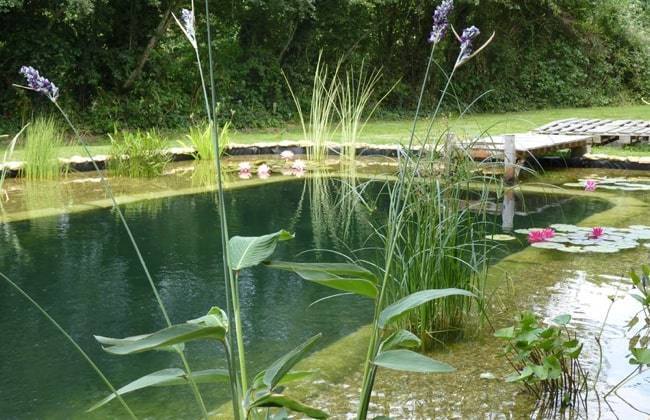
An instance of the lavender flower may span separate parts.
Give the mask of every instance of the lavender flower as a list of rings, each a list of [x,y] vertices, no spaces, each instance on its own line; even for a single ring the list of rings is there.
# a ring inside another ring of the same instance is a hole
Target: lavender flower
[[[473,40],[480,34],[480,30],[476,26],[472,26],[464,30],[460,38],[461,44],[461,48],[459,57],[458,62],[460,63],[468,59],[471,55],[473,51],[472,44]]]
[[[192,45],[196,45],[195,21],[195,19],[193,11],[186,9],[181,9],[181,17],[186,34]]]
[[[428,41],[435,44],[441,41],[444,37],[446,33],[449,22],[448,21],[448,17],[453,9],[453,0],[443,0],[441,4],[437,6],[434,12],[433,17],[433,23],[432,30],[429,37]]]
[[[45,94],[51,101],[56,101],[59,95],[59,89],[45,77],[41,76],[37,70],[30,66],[21,66],[20,73],[25,76],[28,87],[33,90]]]

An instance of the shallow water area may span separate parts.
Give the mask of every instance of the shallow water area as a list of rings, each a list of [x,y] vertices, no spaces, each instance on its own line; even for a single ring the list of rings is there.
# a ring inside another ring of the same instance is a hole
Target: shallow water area
[[[0,241],[0,269],[24,287],[78,340],[117,386],[152,371],[179,365],[174,355],[158,353],[121,357],[104,354],[90,335],[126,336],[162,328],[162,318],[130,245],[96,178],[74,173],[61,182],[29,185],[19,180],[9,180]],[[629,372],[623,326],[633,310],[627,273],[647,261],[649,249],[641,247],[610,255],[571,255],[529,247],[525,239],[510,230],[561,223],[626,227],[635,224],[648,224],[648,192],[581,190],[556,187],[594,173],[594,169],[549,172],[541,178],[524,180],[514,197],[513,227],[503,230],[503,197],[493,198],[493,232],[511,234],[517,239],[499,243],[500,250],[489,275],[490,295],[488,301],[495,327],[508,326],[518,310],[531,309],[547,317],[569,312],[575,317],[571,327],[584,336],[586,364],[590,369],[597,367],[598,353],[592,336],[600,329],[611,294],[618,294],[602,338],[604,363],[599,389],[606,390]],[[334,418],[352,418],[358,403],[358,390],[371,310],[368,300],[348,296],[310,305],[331,292],[281,273],[258,268],[242,274],[242,302],[247,345],[252,373],[318,331],[325,335],[317,351],[301,364],[301,368],[320,367],[320,375],[288,391],[328,410]],[[217,218],[212,181],[215,172],[184,163],[174,165],[167,176],[146,180],[110,179],[174,321],[182,321],[202,315],[212,304],[224,305]],[[372,206],[341,207],[340,193],[354,184],[350,179],[314,176],[315,169],[303,177],[275,173],[269,178],[240,179],[234,171],[228,176],[226,197],[231,234],[258,235],[285,228],[296,232],[296,239],[279,247],[278,259],[333,260],[332,255],[321,251],[295,257],[306,249],[345,249],[339,240],[343,238],[352,249],[365,245],[373,230],[369,224],[385,218],[385,204],[380,197]],[[119,405],[114,402],[90,416],[83,411],[108,393],[97,377],[51,326],[17,294],[2,284],[0,322],[8,345],[0,345],[0,413],[10,418],[100,418],[124,416]],[[493,338],[486,324],[478,333],[472,333],[433,352],[432,357],[453,364],[458,372],[444,375],[422,375],[380,370],[370,413],[401,418],[528,418],[536,402],[517,385],[502,382],[511,370],[499,353],[503,343]],[[141,391],[126,397],[139,416],[153,418],[198,417],[190,391],[182,386]],[[223,366],[220,349],[208,344],[189,344],[190,361],[195,369]],[[637,409],[649,411],[650,384],[645,374],[622,388],[620,393],[625,399],[639,402]],[[611,408],[601,402],[602,418],[610,418],[613,412],[628,418],[646,418],[617,398],[610,398]],[[356,175],[389,175],[392,168],[390,160],[369,161]],[[203,387],[209,407],[218,407],[227,401],[226,387]],[[379,181],[364,188],[369,197],[381,190]],[[341,224],[342,211],[349,211],[351,224]],[[597,401],[591,400],[589,414],[597,413]]]

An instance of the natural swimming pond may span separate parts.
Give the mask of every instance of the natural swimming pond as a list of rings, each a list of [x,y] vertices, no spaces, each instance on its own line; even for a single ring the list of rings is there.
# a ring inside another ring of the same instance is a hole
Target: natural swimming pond
[[[149,372],[177,364],[174,356],[160,352],[119,358],[103,353],[91,335],[123,336],[151,331],[163,326],[162,318],[117,216],[108,209],[27,220],[3,225],[0,243],[0,269],[26,288],[82,345],[115,383],[120,385]],[[4,335],[1,348],[0,413],[11,418],[57,418],[86,417],[83,411],[107,393],[101,382],[63,338],[19,296],[6,288],[1,294],[0,325]],[[198,194],[140,202],[126,206],[126,213],[173,320],[180,321],[201,316],[211,305],[224,305],[218,220],[212,194]],[[356,332],[371,319],[371,307],[364,299],[346,296],[309,306],[332,292],[300,281],[290,275],[257,268],[242,274],[241,296],[249,360],[254,372],[318,331],[325,334],[320,349]],[[515,415],[531,411],[530,401],[517,396],[517,386],[504,386],[500,380],[479,382],[479,375],[498,366],[498,347],[484,336],[449,346],[439,358],[451,361],[460,371],[445,377],[389,374],[380,381],[376,408],[403,418],[431,415],[434,404],[442,415],[477,413]],[[285,228],[295,232],[297,238],[278,247],[279,258],[296,259],[296,255],[311,248],[344,250],[337,238],[343,234],[336,207],[326,198],[334,183],[316,188],[312,180],[296,180],[228,192],[227,201],[231,234],[257,235]],[[529,256],[511,261],[506,258],[497,263],[496,269],[509,268],[516,291],[502,300],[498,309],[504,319],[513,315],[512,301],[524,309],[532,299],[543,311],[568,310],[585,306],[574,296],[582,290],[594,290],[591,281],[599,275],[624,274],[624,267],[639,262],[640,250],[614,256],[568,256],[527,248]],[[513,227],[524,228],[560,222],[573,224],[613,206],[600,198],[555,196],[534,193],[519,201]],[[156,418],[176,418],[196,411],[190,391],[184,387],[141,391],[128,397],[136,412]],[[322,403],[336,417],[345,415],[355,397],[357,371],[340,372],[344,384],[334,387],[316,381],[311,399]],[[352,249],[366,245],[372,233],[367,220],[382,220],[382,201],[370,215],[363,209],[348,230],[347,242]],[[190,343],[190,361],[195,369],[213,367],[222,357],[214,346]],[[227,389],[207,386],[205,394],[211,407],[227,400]],[[123,415],[119,406],[111,404],[93,415],[99,418]],[[335,259],[330,254],[320,251],[297,257],[306,260]],[[363,346],[341,350],[339,358],[358,357],[364,350]],[[507,255],[526,247],[521,240],[507,244]],[[583,323],[592,329],[596,323],[590,313]],[[548,295],[560,303],[548,308]],[[170,396],[182,396],[182,402],[170,403]],[[477,383],[489,392],[469,388]],[[501,224],[501,215],[495,214],[495,225]]]

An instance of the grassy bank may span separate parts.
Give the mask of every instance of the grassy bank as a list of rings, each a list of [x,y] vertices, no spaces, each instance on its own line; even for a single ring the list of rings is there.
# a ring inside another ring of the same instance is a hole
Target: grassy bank
[[[471,137],[487,133],[494,135],[529,131],[544,124],[560,119],[571,118],[643,119],[650,120],[650,105],[633,106],[553,109],[497,114],[491,113],[466,115],[461,118],[456,115],[451,115],[444,119],[439,119],[433,131],[439,134],[449,129],[461,137]],[[407,141],[412,121],[406,119],[394,121],[373,121],[368,124],[360,139],[361,142],[377,144],[394,144]],[[302,129],[296,125],[280,129],[240,130],[230,134],[231,143],[246,144],[287,140],[298,141],[302,140]],[[110,154],[110,141],[108,136],[97,136],[89,139],[93,154]],[[181,141],[188,143],[185,132],[176,131],[163,133],[169,147],[179,146]],[[59,157],[69,157],[75,155],[83,155],[82,151],[77,145],[67,145],[59,148]],[[13,155],[13,160],[22,160],[24,155],[22,141]],[[427,124],[423,120],[418,130],[420,136],[425,133]],[[650,147],[633,151],[638,154],[650,154]],[[618,149],[613,153],[625,153],[633,155],[632,149]],[[7,146],[9,140],[3,140],[0,154]],[[336,132],[334,141],[339,140]],[[613,148],[607,148],[608,153]],[[603,153],[602,147],[599,152]]]

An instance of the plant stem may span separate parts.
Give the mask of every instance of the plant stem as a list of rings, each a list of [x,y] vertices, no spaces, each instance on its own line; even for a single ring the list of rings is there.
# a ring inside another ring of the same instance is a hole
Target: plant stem
[[[218,204],[218,210],[221,230],[222,258],[224,270],[224,280],[226,288],[226,295],[227,311],[230,323],[229,334],[231,341],[235,333],[238,346],[238,357],[241,369],[239,375],[240,391],[238,392],[237,387],[232,387],[232,402],[234,415],[236,420],[243,418],[241,405],[242,397],[246,391],[247,386],[245,366],[246,362],[243,344],[239,347],[242,335],[241,324],[236,323],[239,316],[239,305],[237,289],[233,274],[229,267],[228,250],[228,241],[229,237],[222,176],[219,152],[219,140],[216,125],[216,121],[213,117],[211,133],[214,150],[214,156],[216,173]],[[215,85],[210,23],[209,1],[205,0],[206,27],[208,48],[211,107],[212,113],[207,113],[213,115],[216,108],[216,92]],[[232,353],[228,352],[229,364],[235,365]],[[232,329],[232,319],[231,315],[234,311],[236,328]]]
[[[119,401],[123,407],[128,413],[131,418],[137,419],[137,417],[111,383],[88,355],[54,318],[51,317],[46,310],[42,307],[26,292],[4,274],[0,272],[0,276],[14,288],[34,306],[46,317],[48,321],[54,325],[59,331],[75,348],[85,359]]]
[[[172,326],[170,319],[140,250],[121,209],[120,208],[114,195],[112,189],[99,168],[90,151],[86,143],[80,135],[80,134],[65,112],[55,100],[51,100],[63,116],[67,123],[71,128],[77,140],[81,145],[84,151],[90,159],[93,166],[100,179],[100,183],[113,204],[113,207],[117,213],[124,228],[135,251],[141,266],[151,287],[167,326]],[[179,351],[178,353],[181,360],[186,369],[190,386],[203,414],[204,418],[208,418],[207,410],[197,385],[191,374],[187,360],[183,352]]]

